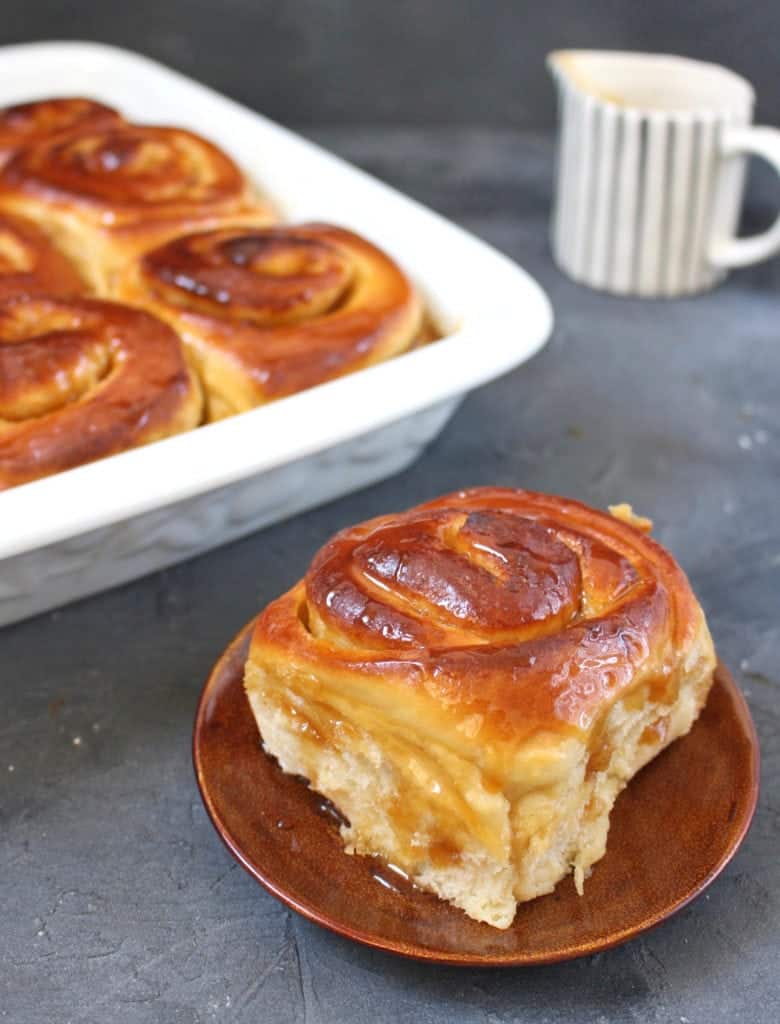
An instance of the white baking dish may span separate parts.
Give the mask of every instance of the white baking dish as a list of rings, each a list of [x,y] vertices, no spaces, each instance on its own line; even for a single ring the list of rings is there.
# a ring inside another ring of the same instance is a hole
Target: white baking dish
[[[257,180],[290,220],[328,220],[358,230],[393,254],[420,286],[447,337],[423,349],[208,427],[0,493],[0,624],[8,623],[164,567],[398,471],[411,463],[448,420],[464,393],[526,361],[547,340],[553,319],[545,294],[524,271],[484,244],[418,204],[268,120],[147,58],[116,48],[90,43],[54,42],[0,48],[0,105],[52,95],[84,94],[117,106],[132,119],[189,127],[217,141]]]

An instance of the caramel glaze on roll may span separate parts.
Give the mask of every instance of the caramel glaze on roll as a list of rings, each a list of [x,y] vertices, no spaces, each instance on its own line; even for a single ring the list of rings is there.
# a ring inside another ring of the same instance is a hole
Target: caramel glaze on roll
[[[210,419],[216,419],[301,390],[387,358],[410,347],[418,338],[422,316],[420,300],[408,279],[390,258],[363,238],[347,230],[323,224],[268,228],[230,227],[178,238],[144,256],[119,278],[115,295],[125,301],[145,306],[173,325],[194,353],[207,389]]]
[[[86,128],[44,139],[19,151],[0,172],[0,209],[23,214],[43,226],[90,278],[97,292],[107,293],[116,269],[143,251],[185,232],[229,222],[240,217],[267,224],[272,218],[270,208],[254,192],[236,164],[210,141],[180,128],[121,124],[98,128]]]
[[[202,401],[199,384],[186,362],[179,339],[169,327],[147,313],[113,303],[87,299],[62,299],[34,297],[0,301],[0,490],[195,427],[201,421]]]
[[[27,102],[0,109],[0,166],[20,149],[62,133],[86,128],[95,129],[123,123],[123,118],[116,110],[90,99],[78,97],[61,97]]]
[[[621,505],[612,517],[570,500],[521,491],[487,488],[458,492],[402,514],[380,517],[340,533],[317,554],[305,578],[265,610],[254,629],[245,685],[265,745],[286,771],[304,776],[337,806],[349,823],[341,830],[349,851],[381,856],[476,919],[503,928],[511,924],[517,902],[549,892],[572,868],[579,891],[590,868],[605,852],[610,810],[626,782],[666,745],[689,730],[707,696],[716,662],[705,618],[685,576],[671,556],[643,532],[648,524]]]
[[[86,283],[72,264],[33,223],[22,218],[0,213],[0,301],[12,298],[35,295],[64,296],[84,294],[87,289]]]

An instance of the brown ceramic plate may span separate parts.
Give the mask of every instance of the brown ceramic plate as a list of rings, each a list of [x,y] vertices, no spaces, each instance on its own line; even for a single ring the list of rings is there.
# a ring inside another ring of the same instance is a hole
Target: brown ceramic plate
[[[480,966],[523,965],[560,961],[614,947],[666,919],[703,891],[733,857],[747,831],[755,809],[758,787],[758,742],[747,707],[729,672],[720,664],[707,705],[690,734],[676,742],[643,769],[620,796],[612,814],[608,850],[586,883],[584,896],[578,896],[569,877],[550,895],[519,905],[514,925],[504,932],[476,922],[434,896],[402,883],[376,859],[348,855],[343,851],[336,820],[324,801],[299,779],[285,775],[260,746],[256,725],[243,691],[243,670],[251,635],[251,622],[228,647],[207,681],[197,711],[193,745],[194,761],[200,792],[217,831],[242,866],[279,899],[308,918],[358,942],[422,960]]]

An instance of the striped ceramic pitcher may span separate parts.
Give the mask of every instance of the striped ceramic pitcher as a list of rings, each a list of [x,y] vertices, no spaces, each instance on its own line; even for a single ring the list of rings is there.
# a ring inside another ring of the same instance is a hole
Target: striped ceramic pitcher
[[[560,134],[552,234],[553,255],[561,268],[575,280],[609,292],[647,296],[674,296],[706,290],[721,281],[729,268],[762,260],[780,251],[780,217],[767,232],[745,239],[735,237],[743,196],[747,153],[763,156],[780,172],[780,130],[751,126],[754,93],[748,81],[720,66],[673,56],[603,51],[557,51],[547,58],[559,92]]]

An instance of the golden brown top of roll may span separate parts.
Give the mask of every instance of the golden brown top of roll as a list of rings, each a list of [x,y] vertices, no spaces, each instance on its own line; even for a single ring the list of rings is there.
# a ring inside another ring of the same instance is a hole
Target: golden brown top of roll
[[[0,172],[0,199],[18,194],[73,209],[102,227],[113,229],[142,222],[214,219],[236,213],[251,203],[248,184],[236,164],[214,144],[184,129],[119,123],[80,129],[40,140],[17,153]]]
[[[120,281],[118,295],[125,300],[145,305],[170,322],[197,351],[203,364],[207,385],[224,394],[233,411],[291,393],[407,349],[415,339],[421,320],[421,303],[407,277],[390,258],[366,240],[347,230],[322,223],[268,228],[232,227],[179,237],[146,254]]]
[[[122,123],[123,119],[117,111],[105,105],[90,99],[79,97],[60,97],[27,102],[0,109],[0,165],[18,150],[62,132],[88,128],[94,129]]]
[[[181,343],[172,330],[149,314],[116,304],[94,300],[33,297],[0,302],[0,490],[197,426],[200,421],[202,404],[200,389],[183,356]]]
[[[34,224],[22,218],[0,213],[0,302],[14,297],[37,295],[61,296],[77,295],[86,291],[86,285],[74,266]]]
[[[401,514],[380,517],[339,533],[316,555],[304,580],[268,607],[258,620],[253,639],[265,660],[285,661],[304,673],[309,667],[333,686],[361,692],[361,700],[394,707],[399,716],[415,714],[458,720],[458,728],[499,744],[541,730],[567,730],[588,736],[615,700],[639,683],[648,684],[656,698],[674,700],[682,652],[705,627],[702,613],[683,572],[667,552],[635,526],[574,501],[519,490],[482,488],[454,493]]]

